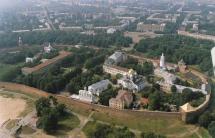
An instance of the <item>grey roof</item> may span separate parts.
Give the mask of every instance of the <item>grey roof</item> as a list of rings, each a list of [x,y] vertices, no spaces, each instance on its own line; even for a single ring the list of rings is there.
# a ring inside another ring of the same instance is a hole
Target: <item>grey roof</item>
[[[89,86],[90,87],[95,88],[102,87],[106,86],[110,84],[110,82],[107,78],[106,80],[102,80]]]

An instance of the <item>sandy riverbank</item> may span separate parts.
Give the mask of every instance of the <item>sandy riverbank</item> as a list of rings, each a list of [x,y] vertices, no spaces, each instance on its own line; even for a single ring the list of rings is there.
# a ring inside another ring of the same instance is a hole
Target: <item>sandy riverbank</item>
[[[26,106],[26,101],[22,99],[17,98],[13,99],[14,98],[8,98],[1,96],[0,97],[0,125],[1,127],[4,123],[6,121],[10,119],[16,119],[20,114],[20,113],[24,111]]]

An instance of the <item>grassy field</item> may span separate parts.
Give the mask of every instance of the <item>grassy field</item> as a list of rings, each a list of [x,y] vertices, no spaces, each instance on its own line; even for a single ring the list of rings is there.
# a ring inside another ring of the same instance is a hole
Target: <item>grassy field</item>
[[[59,130],[56,132],[60,133],[64,133],[65,134],[77,127],[80,123],[79,119],[75,116],[70,114],[67,114],[63,119],[62,117],[60,121],[59,122]]]
[[[194,133],[190,132],[196,129],[196,126],[192,125],[188,125],[181,121],[177,119],[173,119],[165,118],[167,119],[162,118],[162,119],[150,117],[144,118],[146,117],[141,117],[141,116],[133,118],[129,117],[129,118],[122,117],[114,118],[110,116],[112,115],[105,115],[101,113],[97,113],[92,116],[96,119],[94,120],[102,120],[102,121],[110,123],[114,125],[117,124],[117,125],[126,126],[132,129],[134,129],[142,132],[153,132],[162,134],[173,138],[177,137],[186,138],[190,135],[195,134],[195,131]]]

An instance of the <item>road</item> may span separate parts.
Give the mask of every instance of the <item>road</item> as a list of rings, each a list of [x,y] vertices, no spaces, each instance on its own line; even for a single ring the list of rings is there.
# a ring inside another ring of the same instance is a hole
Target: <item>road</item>
[[[53,23],[50,18],[48,9],[46,8],[48,7],[44,7],[46,17],[48,21],[48,23],[51,27],[52,30],[56,30],[56,29],[53,24]]]

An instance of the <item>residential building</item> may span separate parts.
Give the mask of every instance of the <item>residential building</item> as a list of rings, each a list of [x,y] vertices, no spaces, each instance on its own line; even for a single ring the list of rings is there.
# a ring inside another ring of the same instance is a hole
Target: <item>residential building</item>
[[[139,75],[137,75],[137,74],[134,70],[130,69],[128,75],[122,76],[124,77],[118,80],[117,81],[118,84],[122,86],[122,87],[132,91],[135,92],[137,92],[143,89],[145,85],[144,80],[143,82],[143,77]]]
[[[166,25],[164,24],[145,24],[142,22],[141,22],[137,24],[137,31],[142,32],[154,32],[159,31],[163,32],[165,28]]]
[[[133,101],[133,98],[132,93],[129,92],[124,90],[119,90],[118,92],[118,96],[117,94],[116,98],[111,98],[109,101],[109,106],[112,108],[119,109],[123,109],[130,106]]]

